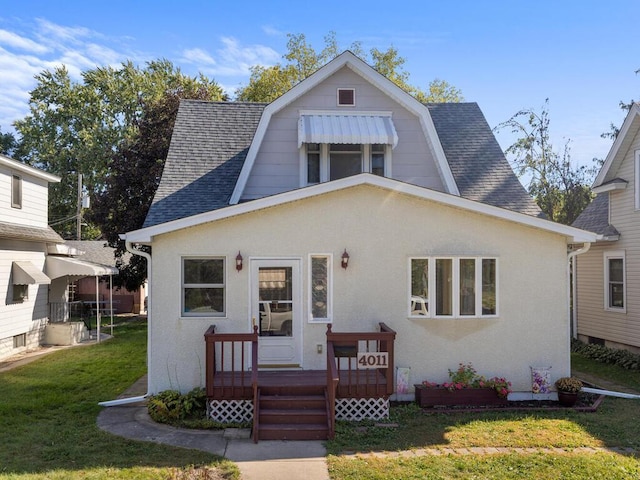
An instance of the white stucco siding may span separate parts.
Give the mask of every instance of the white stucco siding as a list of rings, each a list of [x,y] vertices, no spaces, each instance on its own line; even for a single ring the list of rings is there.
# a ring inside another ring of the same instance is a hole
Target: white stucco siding
[[[304,350],[303,369],[325,368],[325,354],[316,353],[316,344],[325,342],[326,325],[307,323],[309,253],[333,253],[333,331],[372,331],[383,321],[396,331],[396,365],[412,367],[412,382],[447,380],[447,370],[463,362],[471,362],[485,376],[501,375],[513,380],[515,390],[530,391],[530,366],[552,366],[554,377],[569,374],[568,328],[565,238],[558,235],[368,186],[360,186],[156,237],[153,244],[151,390],[156,391],[172,388],[188,389],[204,383],[204,332],[212,323],[222,332],[249,332],[251,323],[249,309],[249,262],[254,257],[294,257],[302,260]],[[407,319],[409,257],[430,255],[463,255],[498,257],[499,318],[482,319]],[[226,256],[226,292],[227,312],[224,318],[185,318],[180,315],[180,286],[181,256]],[[340,268],[340,256],[346,247],[351,257],[348,270]],[[236,273],[234,260],[239,250],[243,254],[245,268]]]
[[[291,190],[300,187],[300,151],[298,147],[298,119],[302,110],[334,110],[338,113],[370,111],[390,111],[400,141],[392,153],[392,165],[393,178],[417,185],[442,191],[444,187],[428,144],[418,118],[374,86],[348,68],[344,67],[319,85],[297,99],[289,105],[273,115],[261,145],[242,197],[244,200],[260,198],[269,195]],[[336,107],[337,90],[339,87],[356,89],[356,107]]]

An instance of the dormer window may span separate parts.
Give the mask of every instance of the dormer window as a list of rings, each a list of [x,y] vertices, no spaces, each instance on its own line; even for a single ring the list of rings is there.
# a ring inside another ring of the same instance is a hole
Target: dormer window
[[[16,174],[12,174],[11,195],[11,206],[14,208],[22,208],[22,177]]]
[[[390,176],[391,162],[391,146],[383,144],[326,144],[308,143],[303,146],[305,153],[304,158],[306,162],[303,169],[307,177],[302,179],[302,186],[338,179],[365,172],[381,176]]]
[[[337,91],[337,106],[355,106],[355,88],[339,88]]]

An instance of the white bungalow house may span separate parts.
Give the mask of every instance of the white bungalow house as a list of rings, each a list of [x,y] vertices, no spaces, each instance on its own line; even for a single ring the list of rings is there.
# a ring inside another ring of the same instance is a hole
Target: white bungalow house
[[[610,151],[593,185],[593,191],[598,195],[573,224],[574,226],[598,233],[598,240],[585,255],[581,255],[577,263],[576,278],[576,307],[574,313],[575,330],[577,337],[588,343],[593,343],[640,352],[640,298],[637,294],[640,287],[640,105],[634,104],[630,110]]]
[[[460,362],[470,362],[485,376],[504,376],[513,383],[512,399],[549,398],[532,394],[531,366],[550,366],[553,378],[570,374],[568,293],[568,246],[596,241],[593,233],[547,221],[516,178],[476,103],[423,105],[352,54],[346,51],[271,104],[182,101],[163,175],[143,228],[123,236],[135,254],[135,244],[151,245],[149,309],[149,392],[206,386],[213,418],[254,418],[254,438],[324,438],[332,435],[333,419],[384,415],[390,398],[412,399],[414,382],[444,382]],[[278,395],[291,394],[282,384],[289,382],[300,392],[316,381],[319,408],[326,404],[325,429],[309,433],[313,420],[300,420],[305,426],[288,427],[289,419],[274,419]]]

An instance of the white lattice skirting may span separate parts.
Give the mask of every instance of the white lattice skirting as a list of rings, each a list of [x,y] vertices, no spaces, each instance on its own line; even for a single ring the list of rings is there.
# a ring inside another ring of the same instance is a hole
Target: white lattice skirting
[[[389,417],[389,400],[382,398],[369,398],[353,399],[343,398],[341,399],[336,399],[336,419],[340,420],[357,421],[366,419],[373,420],[381,420]]]
[[[253,419],[253,406],[251,400],[211,400],[207,405],[207,416],[216,422],[225,423],[232,423],[251,422]]]

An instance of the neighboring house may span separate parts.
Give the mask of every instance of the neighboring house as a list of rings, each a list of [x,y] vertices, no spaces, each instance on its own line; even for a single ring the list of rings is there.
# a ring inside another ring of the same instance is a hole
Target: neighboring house
[[[123,287],[113,287],[112,297],[110,291],[111,286],[108,276],[99,282],[98,298],[102,301],[108,301],[112,299],[114,313],[137,313],[144,313],[145,285],[134,291],[130,291]],[[66,245],[76,250],[76,256],[82,260],[108,266],[117,267],[114,255],[114,248],[108,246],[104,240],[82,241],[66,241]],[[70,301],[94,301],[96,297],[96,290],[95,279],[91,277],[85,277],[79,279],[72,284],[70,295]],[[130,254],[126,253],[123,257],[124,262],[128,261]]]
[[[412,383],[445,381],[460,362],[470,362],[485,376],[504,376],[513,382],[514,398],[546,398],[531,394],[531,366],[550,366],[553,378],[570,374],[567,245],[595,242],[595,234],[547,221],[516,178],[476,103],[423,105],[350,53],[346,51],[271,104],[221,103],[186,100],[181,103],[163,176],[143,228],[126,234],[126,243],[151,245],[150,302],[149,393],[207,385],[212,415],[224,418],[224,409],[241,408],[248,417],[260,406],[261,417],[268,405],[262,397],[277,387],[265,384],[301,371],[309,382],[316,371],[324,386],[331,415],[349,401],[359,413],[370,399],[412,398]],[[366,383],[364,370],[355,370],[356,353],[390,353],[371,360],[385,387],[364,392],[347,382]],[[257,357],[239,343],[243,339],[256,348]],[[400,378],[394,381],[392,367],[399,367]],[[258,337],[250,337],[255,324]]]
[[[582,341],[640,352],[640,297],[637,293],[640,289],[640,105],[633,104],[593,185],[593,191],[598,195],[572,225],[597,233],[598,240],[587,253],[579,257],[576,270],[576,301],[574,330]]]
[[[39,345],[42,339],[49,315],[48,300],[48,290],[51,280],[44,272],[46,255],[49,245],[63,244],[64,240],[47,225],[48,183],[60,182],[60,178],[0,155],[0,294],[2,298],[0,305],[0,359],[16,354]]]

